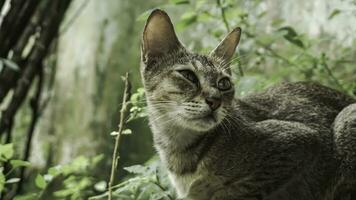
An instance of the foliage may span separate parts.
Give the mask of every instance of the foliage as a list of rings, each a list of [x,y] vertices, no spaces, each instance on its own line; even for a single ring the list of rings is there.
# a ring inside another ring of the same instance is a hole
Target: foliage
[[[0,192],[2,192],[7,189],[7,186],[19,182],[19,178],[15,177],[11,177],[12,173],[16,169],[22,167],[29,167],[30,163],[25,161],[13,159],[14,151],[13,146],[14,145],[10,143],[8,144],[0,144]],[[5,163],[8,169],[5,172]]]
[[[92,158],[87,158],[82,156],[75,159],[70,163],[49,168],[47,172],[43,175],[39,174],[38,173],[34,181],[34,185],[38,188],[34,191],[32,191],[27,194],[19,195],[14,198],[16,200],[29,200],[48,199],[49,197],[52,199],[60,199],[64,198],[71,199],[84,199],[88,196],[94,194],[98,188],[93,188],[93,185],[100,182],[94,178],[90,176],[91,172],[103,158],[103,155],[99,155]],[[13,159],[14,153],[13,144],[0,144],[0,192],[12,190],[10,186],[21,181],[18,177],[12,175],[15,169],[22,167],[31,167],[30,163],[26,161],[18,160]],[[5,167],[8,168],[6,173],[4,173]],[[9,163],[11,167],[6,167]]]
[[[113,195],[115,199],[126,200],[171,200],[176,199],[173,190],[169,186],[167,176],[165,172],[162,168],[160,163],[156,157],[155,157],[143,165],[136,165],[129,167],[125,167],[124,169],[132,174],[135,177],[131,177],[118,184],[112,187],[116,190],[114,190]],[[90,200],[101,199],[105,199],[108,195],[108,191],[100,195],[89,197]]]

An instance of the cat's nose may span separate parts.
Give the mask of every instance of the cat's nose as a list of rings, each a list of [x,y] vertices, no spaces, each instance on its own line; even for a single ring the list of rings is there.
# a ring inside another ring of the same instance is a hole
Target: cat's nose
[[[218,108],[220,107],[221,103],[221,99],[217,98],[213,98],[209,97],[205,99],[206,102],[212,111],[214,111]]]

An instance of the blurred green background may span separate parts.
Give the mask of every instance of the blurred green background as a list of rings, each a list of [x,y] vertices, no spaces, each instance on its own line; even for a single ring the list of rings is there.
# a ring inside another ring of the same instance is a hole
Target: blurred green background
[[[237,96],[242,96],[265,88],[282,81],[295,81],[302,80],[315,81],[356,96],[356,0],[302,0],[298,1],[286,0],[128,0],[74,0],[71,5],[61,26],[57,52],[50,57],[55,61],[52,71],[46,71],[46,78],[54,77],[53,83],[45,88],[43,98],[49,98],[48,104],[41,116],[35,130],[30,159],[30,165],[27,169],[24,196],[36,199],[39,192],[49,190],[54,191],[63,190],[55,197],[41,197],[45,199],[83,199],[106,192],[105,182],[109,180],[114,139],[109,133],[117,129],[123,89],[123,82],[121,78],[126,72],[130,72],[134,92],[142,86],[139,73],[141,35],[146,18],[152,9],[160,8],[168,12],[176,28],[177,35],[185,46],[192,51],[207,53],[216,46],[228,31],[237,26],[242,27],[242,36],[233,65]],[[155,152],[153,147],[151,134],[145,117],[128,122],[126,127],[132,130],[132,134],[123,136],[120,146],[120,157],[117,177],[118,183],[131,177],[123,167],[144,163],[154,156]],[[16,116],[13,134],[14,158],[18,157],[23,150],[24,134],[31,118],[31,109],[24,105]],[[78,156],[82,156],[72,170],[58,181],[60,186],[51,188],[49,185],[57,175],[47,172],[50,167],[71,165]],[[152,192],[145,196],[132,196],[133,188],[128,196],[116,196],[117,199],[173,199],[174,194],[152,196]],[[143,176],[153,175],[152,168],[143,168],[130,170]],[[44,175],[46,186],[42,188],[37,173]],[[77,174],[77,169],[85,174],[68,180],[69,174]],[[91,159],[98,155],[103,155],[99,162]],[[75,186],[79,188],[75,190],[67,190]],[[80,182],[88,178],[87,183]],[[11,184],[4,185],[11,188]],[[135,185],[136,189],[142,186]]]

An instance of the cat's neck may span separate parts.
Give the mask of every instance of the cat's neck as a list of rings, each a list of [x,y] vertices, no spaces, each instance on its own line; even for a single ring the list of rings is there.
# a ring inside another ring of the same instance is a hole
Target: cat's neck
[[[197,140],[207,134],[207,132],[198,132],[181,126],[177,126],[174,122],[165,122],[164,120],[156,121],[152,120],[150,123],[153,133],[155,145],[166,150],[172,151],[183,152]],[[154,119],[154,116],[149,116],[150,119]]]
[[[200,161],[204,154],[208,149],[209,145],[213,142],[212,138],[214,137],[212,132],[199,132],[175,125],[175,123],[171,123],[162,121],[155,121],[154,112],[149,112],[149,116],[151,128],[153,132],[154,144],[162,161],[167,167],[170,171],[176,174],[180,174],[191,173],[195,171]],[[148,110],[150,107],[148,104]]]

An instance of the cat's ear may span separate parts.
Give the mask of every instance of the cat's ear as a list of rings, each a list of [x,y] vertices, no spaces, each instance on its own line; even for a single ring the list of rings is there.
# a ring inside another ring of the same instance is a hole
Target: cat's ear
[[[161,10],[157,9],[152,12],[148,18],[144,29],[142,41],[142,60],[146,63],[153,59],[157,58],[178,50],[182,46],[177,37],[175,33],[173,25],[169,17],[166,12]]]
[[[224,61],[222,62],[229,63],[231,59],[235,52],[237,46],[240,40],[241,30],[241,29],[242,28],[238,27],[234,29],[220,42],[220,43],[210,54],[210,56],[218,57]]]

